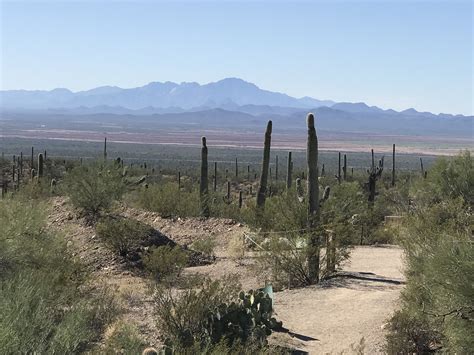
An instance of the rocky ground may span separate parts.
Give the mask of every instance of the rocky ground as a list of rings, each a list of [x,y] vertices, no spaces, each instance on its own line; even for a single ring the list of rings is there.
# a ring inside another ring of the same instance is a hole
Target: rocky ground
[[[300,289],[287,290],[275,293],[276,315],[293,334],[277,334],[272,341],[315,354],[328,353],[353,353],[356,345],[367,354],[382,351],[386,321],[397,306],[397,300],[403,285],[401,249],[393,246],[379,247],[357,247],[352,251],[351,258],[344,264],[342,276],[326,281],[321,285]],[[122,260],[101,244],[92,227],[86,226],[82,220],[77,218],[64,199],[59,197],[51,199],[50,225],[63,233],[75,255],[92,269],[92,281],[98,285],[107,285],[112,287],[121,303],[123,309],[121,320],[135,324],[146,342],[151,345],[160,345],[159,332],[154,323],[152,298],[148,281],[138,273],[130,271]],[[186,269],[184,274],[203,274],[215,279],[230,274],[237,274],[244,289],[263,287],[266,277],[257,270],[253,253],[247,252],[242,256],[242,237],[248,228],[231,220],[212,218],[205,220],[199,218],[165,219],[154,213],[121,206],[120,213],[151,225],[180,245],[190,245],[196,240],[213,237],[217,244],[215,252],[217,258],[215,263]]]

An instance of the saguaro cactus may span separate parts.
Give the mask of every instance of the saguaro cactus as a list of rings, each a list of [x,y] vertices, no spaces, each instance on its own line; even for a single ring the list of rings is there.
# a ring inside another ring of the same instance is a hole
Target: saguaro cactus
[[[424,170],[424,167],[422,158],[420,156],[420,164],[421,170],[421,174],[423,178],[427,178],[427,171]]]
[[[307,166],[308,178],[307,182],[308,198],[308,217],[307,219],[309,235],[307,260],[308,258],[308,276],[311,283],[319,283],[320,255],[320,242],[317,227],[320,218],[319,211],[319,193],[318,170],[318,143],[313,114],[309,113],[307,117],[308,136],[307,141]]]
[[[374,153],[372,149],[372,164],[371,168],[367,170],[368,176],[369,174],[368,185],[367,183],[368,188],[369,196],[368,195],[369,206],[372,207],[375,199],[376,191],[376,182],[381,176],[383,171],[384,161],[384,157],[382,157],[379,161],[378,166],[375,166]]]
[[[343,180],[345,181],[347,178],[347,158],[346,154],[344,154],[343,159]]]
[[[271,144],[272,124],[271,119],[267,124],[266,132],[265,133],[264,148],[262,165],[262,169],[260,179],[260,183],[258,192],[257,196],[257,200],[256,204],[259,209],[263,209],[265,204],[268,176],[270,160],[270,148]]]
[[[338,174],[336,176],[337,181],[338,179],[338,183],[342,182],[341,181],[341,154],[342,153],[338,152]]]
[[[275,164],[275,181],[278,181],[278,172],[279,168],[278,155],[276,155]]]
[[[213,191],[216,192],[217,190],[217,162],[214,162],[214,168],[213,185]]]
[[[44,160],[43,155],[41,152],[38,156],[38,178],[42,178],[44,173]]]
[[[200,191],[201,213],[204,217],[209,217],[210,211],[209,213],[208,199],[209,201],[208,194],[208,149],[206,143],[206,138],[202,137],[201,161],[201,168]]]
[[[104,148],[103,155],[104,161],[107,160],[107,139],[105,136],[104,141]]]
[[[292,166],[293,168],[292,161],[292,151],[288,152],[287,170],[287,189],[289,189],[291,188],[292,178]]]
[[[31,150],[31,155],[30,170],[33,170],[34,168],[34,147],[32,147]]]
[[[325,176],[325,164],[322,164],[321,176],[323,176],[321,177]]]
[[[227,181],[226,184],[226,202],[229,203],[231,202],[231,185],[230,181]]]
[[[304,192],[302,184],[302,180],[299,178],[297,178],[296,181],[296,188],[297,198],[299,202],[303,202],[304,200]]]
[[[239,159],[235,158],[235,177],[238,178],[238,160]]]
[[[395,155],[395,151],[396,147],[394,143],[393,145],[392,156],[392,176],[391,185],[392,187],[395,186],[395,176],[396,178],[395,172],[396,168]]]
[[[20,152],[20,163],[19,161],[20,175],[22,178],[23,174],[23,152]]]

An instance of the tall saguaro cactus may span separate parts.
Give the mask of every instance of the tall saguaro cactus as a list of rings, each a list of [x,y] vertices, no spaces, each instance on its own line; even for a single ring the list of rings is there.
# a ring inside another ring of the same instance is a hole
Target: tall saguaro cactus
[[[292,160],[292,151],[288,152],[287,171],[287,189],[289,189],[291,188],[292,180],[292,167],[293,169]]]
[[[369,207],[372,207],[374,203],[376,194],[376,182],[381,176],[383,171],[384,163],[384,159],[383,155],[382,157],[379,161],[378,166],[375,166],[374,151],[373,153],[373,149],[371,152],[372,156],[372,161],[371,168],[367,170],[369,177],[367,187],[368,185],[368,193],[369,193],[368,197]]]
[[[107,139],[105,136],[104,141],[104,147],[103,156],[105,162],[107,159]]]
[[[342,182],[341,181],[341,154],[342,153],[338,152],[338,174],[336,176],[337,181],[338,179],[338,183]]]
[[[216,192],[217,190],[217,162],[214,162],[214,168],[213,185],[213,191]]]
[[[308,198],[308,216],[307,220],[309,233],[308,248],[308,253],[307,257],[308,261],[308,275],[311,283],[319,283],[320,243],[317,228],[320,219],[319,206],[319,193],[318,170],[318,143],[313,113],[309,113],[307,117],[308,136],[307,141],[307,166],[308,178],[307,182]]]
[[[31,154],[30,171],[34,169],[34,147],[32,147],[31,150]]]
[[[208,201],[209,203],[208,192],[208,149],[206,143],[206,138],[202,137],[201,161],[201,166],[200,189],[201,214],[205,217],[209,217],[210,216]]]
[[[278,172],[279,168],[278,155],[276,155],[275,164],[275,181],[278,181]]]
[[[256,204],[258,209],[263,209],[265,204],[265,200],[267,187],[270,159],[271,133],[272,135],[272,122],[270,119],[267,124],[265,135],[262,168],[260,179],[259,189],[258,191]]]
[[[38,156],[38,178],[42,178],[44,173],[44,158],[42,153],[41,152]]]
[[[396,174],[395,172],[396,168],[395,155],[395,151],[396,147],[394,143],[393,145],[392,156],[392,176],[391,185],[392,187],[395,186],[395,180]]]
[[[343,159],[343,180],[346,181],[347,177],[347,158],[346,154],[344,154]]]
[[[235,158],[235,177],[238,178],[238,158]]]

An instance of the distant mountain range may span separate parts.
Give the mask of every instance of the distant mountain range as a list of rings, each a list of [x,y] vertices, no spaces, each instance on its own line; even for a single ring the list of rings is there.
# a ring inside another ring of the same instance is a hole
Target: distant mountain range
[[[329,100],[319,100],[311,97],[295,98],[282,93],[273,92],[261,89],[253,84],[237,78],[227,78],[216,82],[202,85],[194,83],[153,82],[141,87],[126,89],[109,86],[100,87],[85,91],[73,92],[67,89],[56,89],[49,91],[6,90],[0,92],[0,119],[11,119],[11,113],[20,113],[29,117],[51,115],[84,115],[97,117],[106,114],[109,120],[115,115],[121,115],[132,121],[134,116],[149,116],[150,120],[181,122],[191,122],[197,124],[227,127],[236,126],[240,122],[248,128],[259,125],[269,118],[279,123],[281,128],[290,129],[310,111],[315,112],[319,121],[318,128],[334,131],[357,132],[409,135],[446,135],[462,137],[473,137],[474,116],[443,114],[436,115],[428,112],[419,112],[412,108],[400,112],[390,109],[386,110],[363,103],[336,102]]]
[[[284,94],[260,89],[256,85],[237,78],[228,78],[215,82],[203,85],[193,82],[189,83],[185,82],[179,84],[171,82],[153,82],[141,87],[126,89],[117,87],[105,86],[85,91],[73,92],[67,89],[56,89],[49,91],[42,91],[10,90],[1,92],[2,106],[8,108],[31,108],[40,109],[109,106],[120,106],[126,109],[139,110],[147,107],[162,108],[180,108],[186,110],[199,107],[216,108],[249,105],[263,105],[302,108],[308,108],[333,105],[333,101],[323,101],[307,97],[297,99]]]

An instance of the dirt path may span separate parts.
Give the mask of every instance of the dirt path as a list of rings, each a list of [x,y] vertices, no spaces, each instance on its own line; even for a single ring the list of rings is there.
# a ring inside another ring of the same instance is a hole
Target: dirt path
[[[272,340],[314,354],[337,353],[353,353],[350,347],[364,339],[365,343],[364,353],[374,353],[380,351],[384,340],[384,325],[396,306],[398,297],[403,284],[338,277],[317,286],[301,289],[287,290],[275,293],[277,318],[283,321],[285,327],[301,336],[292,337],[278,333]],[[81,220],[77,220],[64,198],[52,198],[52,211],[49,217],[49,224],[63,233],[76,256],[91,268],[93,283],[112,287],[123,308],[121,320],[135,325],[146,342],[155,346],[160,344],[159,332],[155,325],[152,299],[146,279],[129,271],[124,262],[101,244],[93,228],[85,226]],[[236,260],[231,249],[232,242],[239,239],[248,228],[230,220],[212,218],[204,221],[198,218],[176,219],[163,219],[155,213],[123,207],[121,213],[149,224],[181,245],[188,245],[197,240],[210,237],[215,238],[217,244],[216,251],[217,260],[214,264],[186,269],[185,273],[198,273],[216,279],[232,273],[238,274],[244,290],[263,287],[265,277],[254,270],[255,261],[248,252],[243,259]],[[357,247],[352,251],[351,258],[343,267],[343,272],[371,279],[402,280],[402,251],[396,247]]]
[[[358,345],[363,337],[365,345],[364,353],[370,354],[381,352],[385,333],[384,326],[397,305],[397,300],[403,285],[384,282],[342,278],[336,278],[320,286],[285,291],[276,293],[276,311],[278,316],[287,328],[296,333],[315,339],[306,341],[293,341],[298,348],[313,354],[340,353],[354,353],[350,345]],[[402,263],[402,251],[395,247],[356,247],[353,251],[350,260],[343,269],[352,272],[362,272],[361,276],[369,278],[383,277],[396,281],[401,281],[403,277],[401,273]]]

